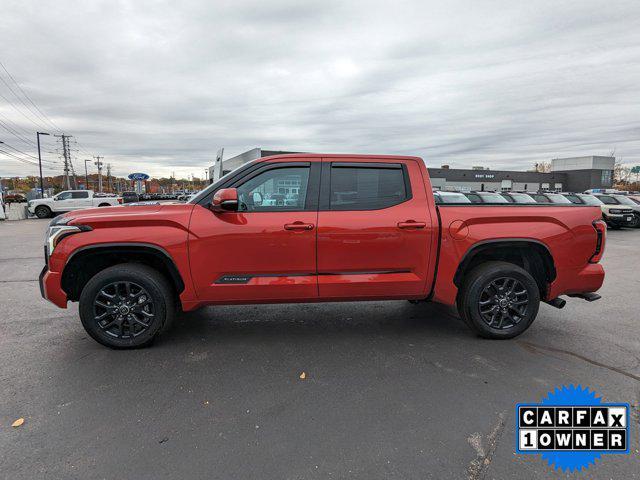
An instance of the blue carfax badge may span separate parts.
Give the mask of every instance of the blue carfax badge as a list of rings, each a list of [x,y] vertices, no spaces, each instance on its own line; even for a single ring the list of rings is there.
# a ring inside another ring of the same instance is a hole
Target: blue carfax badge
[[[587,468],[604,454],[629,454],[629,403],[602,403],[602,399],[587,388],[579,385],[571,385],[557,388],[548,394],[539,404],[521,403],[516,405],[516,452],[520,454],[540,454],[551,466],[564,471],[572,471]]]

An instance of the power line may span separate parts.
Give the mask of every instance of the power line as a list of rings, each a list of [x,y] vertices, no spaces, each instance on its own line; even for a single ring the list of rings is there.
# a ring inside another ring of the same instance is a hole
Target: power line
[[[55,130],[61,131],[61,129],[45,114],[29,96],[23,89],[10,73],[2,62],[0,62],[0,65],[7,75],[13,82],[16,86],[22,93],[24,96],[39,113],[42,119],[48,122]],[[9,85],[7,86],[13,91]],[[2,81],[6,84],[6,82]]]

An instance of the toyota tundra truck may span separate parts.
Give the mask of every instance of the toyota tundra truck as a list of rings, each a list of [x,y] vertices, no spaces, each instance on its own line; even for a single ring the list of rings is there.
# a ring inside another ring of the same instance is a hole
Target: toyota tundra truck
[[[436,205],[425,162],[417,157],[307,154],[272,156],[253,161],[224,176],[185,203],[110,207],[75,211],[52,219],[46,236],[45,265],[40,276],[41,296],[63,309],[69,301],[79,302],[79,317],[88,334],[102,344],[116,349],[146,346],[168,328],[177,311],[190,311],[209,305],[388,300],[431,301],[455,307],[472,331],[486,338],[505,339],[519,335],[533,323],[541,301],[561,309],[566,302],[561,295],[594,301],[605,277],[601,263],[607,231],[598,206],[582,205],[447,202]]]

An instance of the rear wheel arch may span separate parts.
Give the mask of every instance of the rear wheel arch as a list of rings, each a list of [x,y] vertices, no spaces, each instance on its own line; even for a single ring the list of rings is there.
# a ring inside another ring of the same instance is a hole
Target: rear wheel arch
[[[501,261],[515,264],[529,272],[534,278],[540,290],[540,295],[544,298],[548,286],[556,277],[556,271],[553,257],[545,244],[539,241],[531,239],[501,239],[480,242],[472,246],[466,253],[459,264],[454,277],[454,284],[460,289],[464,282],[465,276],[482,263],[493,261]]]
[[[78,301],[86,283],[97,274],[105,269],[116,265],[129,263],[146,265],[158,271],[164,275],[176,293],[176,297],[185,289],[185,283],[171,256],[161,247],[149,244],[133,243],[129,244],[103,244],[81,248],[72,254],[65,266],[62,274],[61,285],[69,300]]]

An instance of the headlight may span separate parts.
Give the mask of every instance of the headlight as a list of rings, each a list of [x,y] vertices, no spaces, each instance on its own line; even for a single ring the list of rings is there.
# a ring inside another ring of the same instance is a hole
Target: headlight
[[[621,214],[622,212],[622,210],[620,209],[610,209],[609,212],[611,214]]]
[[[63,238],[73,234],[92,230],[92,228],[84,225],[74,226],[65,225],[69,221],[73,218],[65,218],[58,224],[54,224],[56,219],[53,220],[47,230],[45,241],[46,254],[47,258],[52,254],[55,248]]]

